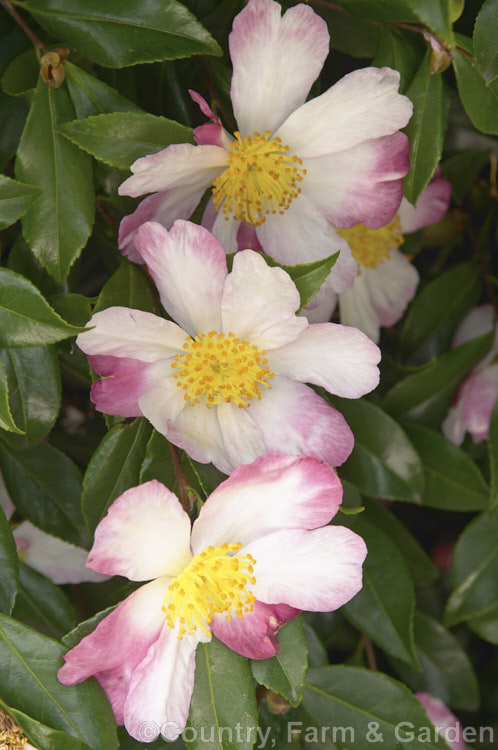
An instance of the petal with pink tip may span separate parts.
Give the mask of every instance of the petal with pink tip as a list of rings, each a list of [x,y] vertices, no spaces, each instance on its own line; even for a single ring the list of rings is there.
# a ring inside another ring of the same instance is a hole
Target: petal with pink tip
[[[290,9],[281,17],[281,5],[271,0],[250,0],[246,6],[235,18],[229,40],[230,54],[233,65],[231,97],[237,122],[242,135],[251,134],[255,131],[276,130],[289,114],[304,102],[313,83],[318,76],[329,51],[329,36],[326,23],[310,8],[302,4]]]
[[[411,233],[428,226],[441,220],[447,211],[450,203],[452,187],[451,182],[438,175],[433,177],[427,186],[422,192],[415,207],[405,199],[402,200],[399,211],[402,233]]]
[[[442,700],[424,692],[416,692],[415,696],[425,709],[430,720],[453,750],[465,750],[464,731],[462,726],[458,720],[452,713]]]
[[[229,478],[217,487],[204,504],[193,526],[191,542],[194,555],[210,545],[218,546],[226,542],[248,544],[254,540],[283,529],[311,529],[328,524],[337,511],[342,501],[342,485],[336,473],[326,464],[305,456],[294,456],[275,453],[263,455],[250,464],[236,468]]]
[[[367,548],[362,538],[347,528],[338,526],[328,526],[309,531],[297,530],[284,530],[261,538],[242,548],[240,554],[250,554],[255,558],[254,575],[257,583],[251,585],[251,589],[258,600],[269,604],[284,603],[296,608],[312,611],[333,611],[352,599],[362,587],[362,565],[367,553]]]
[[[466,380],[462,395],[463,401],[463,416],[466,429],[475,440],[487,440],[489,436],[490,423],[494,405],[498,398],[498,364],[485,367],[482,371],[472,373]]]
[[[192,556],[190,550],[190,520],[176,496],[160,482],[152,480],[126,491],[115,500],[109,508],[106,515],[96,528],[94,544],[88,556],[88,566],[97,572],[125,576],[130,580],[143,581],[165,576],[176,576],[189,562]]]
[[[193,338],[200,332],[219,331],[221,326],[220,304],[227,272],[226,257],[222,246],[206,229],[193,223],[179,220],[175,222],[170,232],[158,223],[151,222],[143,225],[135,235],[135,243],[159,291],[162,303],[167,311]]]
[[[452,347],[457,347],[491,331],[495,326],[495,316],[492,304],[484,304],[473,308],[464,318],[457,330],[452,343]]]
[[[256,600],[253,610],[239,619],[236,615],[229,620],[222,614],[215,614],[211,625],[213,634],[230,648],[243,656],[254,659],[267,659],[278,653],[279,647],[276,635],[280,627],[298,614],[299,610],[284,604],[268,605]]]
[[[97,410],[107,414],[125,417],[132,417],[143,416],[138,403],[139,398],[151,384],[150,374],[152,365],[135,359],[99,355],[89,356],[90,364],[96,373],[105,377],[92,384],[91,399]]]
[[[271,370],[277,374],[323,387],[331,393],[346,398],[359,398],[372,390],[378,385],[379,379],[378,363],[380,359],[380,350],[365,335],[356,329],[331,323],[309,325],[295,341],[268,353],[268,360]]]

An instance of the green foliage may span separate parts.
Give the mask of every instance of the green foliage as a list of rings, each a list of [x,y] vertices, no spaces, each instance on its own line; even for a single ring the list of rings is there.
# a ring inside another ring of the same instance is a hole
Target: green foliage
[[[19,583],[19,567],[16,546],[8,521],[2,508],[0,506],[0,561],[2,572],[2,576],[0,580],[0,611],[10,615],[15,602]]]

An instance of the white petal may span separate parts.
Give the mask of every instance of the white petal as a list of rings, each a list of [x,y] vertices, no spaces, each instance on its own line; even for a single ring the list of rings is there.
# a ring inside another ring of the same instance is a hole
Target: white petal
[[[217,414],[227,456],[232,469],[242,464],[247,464],[265,452],[265,446],[261,430],[252,417],[249,408],[239,408],[236,404],[223,402],[217,406]]]
[[[440,176],[438,168],[436,173],[427,186],[422,192],[415,207],[405,199],[403,199],[400,206],[399,215],[403,233],[411,233],[441,220],[448,209],[451,196],[452,186],[449,181]]]
[[[374,309],[373,304],[365,276],[364,269],[361,272],[355,280],[352,288],[339,295],[339,303],[341,323],[347,326],[355,327],[364,333],[373,341],[377,343],[380,337],[380,326],[379,321]]]
[[[224,248],[225,253],[233,253],[238,250],[237,235],[241,222],[232,218],[226,218],[222,210],[217,212],[211,199],[207,205],[203,217],[202,223],[209,229]]]
[[[225,474],[229,474],[233,468],[228,458],[219,423],[216,407],[208,409],[203,403],[192,405],[188,404],[173,422],[169,423],[163,434],[173,443],[187,452],[190,457],[201,463],[212,463]]]
[[[154,366],[155,372],[155,383],[140,396],[138,401],[142,414],[148,419],[158,432],[166,436],[170,425],[175,421],[188,402],[184,399],[184,391],[176,385],[176,381],[172,376],[171,362],[159,362]]]
[[[457,329],[454,339],[452,343],[453,347],[458,347],[471,340],[487,333],[493,329],[495,325],[495,316],[493,306],[489,304],[485,304],[473,308],[465,317]]]
[[[419,280],[419,275],[416,269],[404,254],[397,250],[392,250],[389,259],[379,264],[374,268],[366,268],[362,270],[367,283],[375,312],[381,326],[390,326],[395,324],[403,315],[406,308],[415,295]]]
[[[318,292],[305,307],[300,310],[299,315],[306,317],[309,323],[316,323],[329,322],[337,305],[338,297],[331,287],[327,279]]]

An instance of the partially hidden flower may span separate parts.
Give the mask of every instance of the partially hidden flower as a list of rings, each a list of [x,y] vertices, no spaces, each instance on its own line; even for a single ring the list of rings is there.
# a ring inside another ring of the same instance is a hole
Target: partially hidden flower
[[[132,166],[133,175],[120,186],[120,194],[136,197],[152,192],[131,216],[124,218],[120,228],[120,247],[132,260],[141,262],[132,240],[141,223],[154,219],[169,228],[175,219],[189,218],[207,188],[213,189],[202,223],[217,237],[228,254],[242,248],[263,249],[281,263],[289,265],[314,261],[341,251],[330,278],[334,292],[342,292],[350,286],[356,274],[356,264],[346,243],[333,226],[349,227],[361,221],[370,227],[380,227],[393,218],[402,198],[401,178],[408,172],[408,139],[399,130],[407,124],[413,108],[409,99],[398,93],[399,73],[391,69],[371,67],[351,72],[321,95],[306,102],[306,98],[328,55],[330,40],[326,22],[304,3],[289,9],[281,17],[281,6],[272,0],[251,0],[235,18],[229,41],[233,70],[231,97],[238,128],[234,136],[229,135],[204,100],[195,91],[190,93],[212,122],[194,130],[196,145],[173,145],[160,152],[137,160]]]
[[[264,659],[275,655],[279,647],[274,633],[300,610],[331,611],[343,605],[360,590],[366,548],[362,539],[347,528],[327,525],[341,504],[342,486],[332,468],[311,458],[270,454],[239,468],[209,496],[193,525],[174,494],[155,479],[125,492],[112,505],[97,529],[87,564],[98,572],[123,575],[134,581],[148,581],[101,621],[95,630],[65,655],[66,664],[58,671],[60,681],[69,686],[94,675],[106,692],[112,706],[117,724],[123,724],[133,737],[144,740],[140,730],[146,721],[159,729],[165,727],[167,739],[174,739],[185,728],[194,682],[195,648],[215,636],[238,653],[251,658]]]
[[[87,550],[60,539],[40,529],[29,521],[25,520],[13,527],[12,532],[20,560],[58,584],[89,582],[100,582],[106,578],[86,568]],[[0,505],[7,519],[11,519],[15,512],[15,508],[9,496],[2,477],[0,474]]]
[[[12,717],[7,714],[0,708],[0,746],[1,750],[36,750],[36,748],[28,742],[23,730],[16,724]]]
[[[440,736],[442,736],[452,750],[465,750],[464,730],[460,722],[452,713],[443,701],[425,692],[417,692],[416,697],[425,709],[429,718]]]
[[[300,305],[299,293],[289,275],[279,267],[269,267],[259,253],[249,250],[236,253],[230,274],[222,245],[204,228],[189,222],[177,221],[169,232],[162,225],[152,222],[141,226],[134,240],[158,289],[164,308],[178,324],[139,310],[115,307],[96,313],[88,323],[95,328],[78,336],[77,343],[88,356],[93,369],[104,378],[92,386],[92,399],[99,410],[115,416],[145,416],[158,431],[200,463],[212,462],[224,473],[269,451],[309,455],[334,465],[342,464],[353,448],[353,436],[343,417],[302,381],[321,386],[334,395],[356,399],[373,389],[378,384],[380,351],[366,336],[353,328],[332,324],[311,325],[305,318],[294,315]]]
[[[488,304],[479,306],[470,311],[457,330],[453,343],[454,348],[496,329],[493,345],[487,355],[471,372],[461,384],[455,401],[442,425],[443,432],[448,439],[457,445],[462,443],[467,431],[477,441],[488,439],[491,418],[494,406],[498,398],[498,333],[493,306]]]
[[[420,196],[415,208],[404,197],[394,219],[382,227],[372,229],[359,222],[352,228],[336,230],[348,243],[358,264],[358,274],[351,288],[337,296],[330,281],[326,281],[318,294],[303,311],[311,322],[329,321],[338,299],[342,324],[353,326],[363,331],[375,342],[379,340],[381,327],[394,325],[401,318],[414,295],[419,281],[419,274],[407,256],[397,249],[403,244],[405,235],[426,227],[440,220],[448,209],[451,193],[451,183],[442,177],[438,168],[435,175]]]

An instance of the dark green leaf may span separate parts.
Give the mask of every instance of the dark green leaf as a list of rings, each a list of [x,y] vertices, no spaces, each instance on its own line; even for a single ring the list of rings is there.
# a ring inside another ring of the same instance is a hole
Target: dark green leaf
[[[7,375],[5,368],[2,362],[0,362],[0,429],[5,431],[12,432],[19,434],[23,434],[23,432],[15,423],[9,402],[9,389]]]
[[[401,77],[400,90],[404,94],[412,81],[421,63],[427,47],[419,36],[394,26],[383,25],[375,55],[372,61],[372,65],[378,67],[390,67],[398,71]]]
[[[15,618],[47,635],[58,638],[75,626],[75,613],[72,605],[60,587],[44,576],[21,562],[20,567],[20,578],[19,589],[13,614]]]
[[[320,7],[320,15],[327,21],[331,35],[331,43],[334,49],[357,58],[367,58],[371,59],[374,55],[378,44],[381,30],[379,25],[365,20],[361,17],[356,17],[333,7],[325,6]]]
[[[278,633],[277,638],[279,645],[279,650],[275,657],[267,659],[250,661],[253,675],[257,682],[265,686],[272,691],[282,696],[294,706],[298,706],[302,699],[304,681],[308,664],[308,647],[301,617],[298,616],[286,624]]]
[[[152,0],[141,0],[140,5],[133,0],[86,0],[84,6],[74,0],[26,0],[22,6],[45,28],[57,39],[63,39],[67,45],[79,51],[92,61],[104,66],[118,68],[148,62],[186,57],[197,54],[222,54],[219,46],[188,10],[176,0],[161,0],[160,4]]]
[[[304,625],[304,630],[307,642],[309,655],[309,666],[314,667],[327,665],[329,662],[327,652],[318,636],[313,628],[305,622]]]
[[[453,37],[449,14],[449,6],[447,0],[341,0],[340,4],[360,17],[374,21],[389,21],[421,23],[451,44],[453,41]]]
[[[423,472],[419,458],[413,447],[401,428],[392,418],[376,406],[365,400],[350,400],[334,398],[333,403],[343,413],[355,436],[355,445],[351,456],[341,468],[341,476],[369,496],[403,500],[420,504],[423,487]]]
[[[176,143],[192,142],[192,130],[172,120],[147,113],[128,112],[124,113],[115,113],[95,115],[84,120],[75,120],[59,127],[59,132],[72,142],[99,160],[119,169],[128,170],[135,160],[141,157],[158,152],[170,145]]]
[[[415,205],[422,191],[427,185],[432,176],[441,158],[444,139],[446,115],[446,107],[443,95],[443,80],[441,75],[432,75],[430,65],[430,52],[427,53],[406,93],[413,103],[414,107],[413,114],[405,131],[410,141],[410,169],[403,182],[404,188],[404,195],[409,202]]]
[[[94,300],[79,294],[73,293],[63,293],[50,296],[50,302],[56,311],[66,320],[72,324],[84,327],[88,322],[92,314],[92,304]]]
[[[471,261],[460,264],[432,280],[418,295],[410,307],[405,319],[400,339],[400,348],[402,355],[411,364],[419,364],[443,353],[448,347],[459,322],[472,306],[476,304],[480,297],[482,284],[480,270],[477,264]]]
[[[415,614],[415,636],[416,652],[422,668],[418,671],[399,661],[394,662],[400,676],[413,691],[423,691],[437,697],[452,708],[473,711],[479,707],[479,686],[472,664],[457,638],[453,635],[436,620],[418,611]]]
[[[4,73],[1,81],[2,87],[6,94],[17,97],[21,97],[27,101],[31,101],[35,91],[40,72],[40,66],[35,53],[34,49],[30,49],[17,57],[9,64]]]
[[[470,629],[483,639],[495,645],[498,645],[498,607],[490,613],[490,614],[468,620],[466,623]]]
[[[37,188],[15,181],[4,175],[0,175],[0,230],[4,229],[17,221],[27,210],[39,192]]]
[[[388,653],[410,663],[417,667],[413,636],[413,620],[415,608],[415,595],[412,581],[405,562],[399,549],[389,537],[370,523],[362,516],[357,516],[346,523],[350,528],[363,537],[367,545],[368,553],[363,569],[363,587],[359,593],[343,607],[342,612],[358,629],[368,634],[374,642]]]
[[[62,664],[63,646],[6,616],[0,614],[0,682],[2,686],[2,698],[12,707],[21,709],[34,719],[86,742],[94,750],[112,750],[117,747],[116,731],[111,709],[102,691],[95,681],[89,681],[70,687],[64,686],[57,680],[57,670]]]
[[[168,442],[163,435],[154,430],[147,443],[139,479],[141,483],[155,479],[161,482],[169,489],[178,496],[178,487],[171,454],[169,448]]]
[[[477,178],[480,171],[489,160],[490,152],[481,148],[475,148],[456,153],[444,161],[441,166],[443,176],[452,183],[452,197],[457,203],[461,204],[464,198]]]
[[[491,518],[486,514],[482,514],[468,525],[460,537],[455,547],[452,566],[452,578],[454,589],[448,601],[445,614],[445,622],[449,627],[463,621],[491,613],[498,607],[498,515]]]
[[[457,50],[453,50],[453,67],[455,72],[460,99],[467,114],[475,127],[482,132],[494,135],[498,134],[498,94],[493,85],[487,86],[479,71],[475,67],[472,60],[465,54]]]
[[[6,269],[0,269],[0,346],[7,347],[31,346],[52,343],[77,334],[81,329],[70,325],[57,315],[42,296],[35,286],[18,274]]]
[[[3,573],[0,577],[0,611],[5,613],[10,614],[15,603],[19,581],[19,563],[16,544],[14,540],[10,526],[3,509],[0,504],[0,569]]]
[[[461,382],[471,369],[484,357],[492,343],[494,333],[490,332],[442,355],[439,359],[431,363],[421,371],[407,376],[399,382],[387,393],[382,402],[383,408],[393,416],[407,418],[431,426],[438,426],[446,414]]]
[[[120,94],[110,86],[68,61],[64,61],[65,77],[77,118],[81,120],[90,116],[112,112],[141,112],[140,107]]]
[[[155,289],[148,276],[141,266],[124,259],[123,262],[103,287],[94,308],[94,313],[113,306],[122,306],[159,314],[161,309],[157,301]]]
[[[448,746],[434,729],[430,734],[431,739],[416,739],[420,734],[426,738],[431,724],[424,709],[410,691],[402,684],[381,673],[354,667],[328,666],[309,670],[305,687],[303,704],[320,736],[321,728],[328,727],[328,738],[351,750],[365,750],[372,742],[381,743],[383,750],[448,750]]]
[[[488,447],[490,467],[490,483],[491,485],[489,509],[490,513],[495,513],[498,509],[498,401],[494,407],[490,422],[490,426],[488,443]]]
[[[301,304],[301,308],[307,305],[310,300],[317,293],[324,282],[327,278],[339,255],[339,250],[326,258],[306,264],[300,264],[293,266],[287,266],[277,262],[271,256],[264,254],[264,257],[268,265],[280,267],[286,271],[292,279],[300,294]],[[229,268],[231,271],[231,264],[234,255],[229,256]]]
[[[466,452],[446,439],[443,435],[424,426],[404,423],[403,426],[408,436],[415,447],[422,461],[425,475],[425,486],[421,496],[423,504],[432,507],[456,511],[477,511],[487,508],[489,500],[489,489],[475,463]]]
[[[214,638],[209,644],[199,644],[196,655],[195,684],[190,707],[188,726],[196,730],[196,738],[185,743],[193,750],[200,748],[211,750],[250,750],[256,738],[256,728],[258,724],[254,686],[248,661]],[[223,734],[220,728],[225,728]]]
[[[201,464],[192,460],[186,453],[183,453],[182,460],[187,478],[192,488],[197,491],[200,490],[201,496],[205,499],[213,492],[220,483],[227,479],[228,477],[211,464]]]
[[[40,262],[60,284],[64,283],[70,268],[86,243],[92,228],[95,212],[92,167],[90,158],[75,146],[59,135],[57,129],[64,123],[74,119],[74,110],[65,88],[51,89],[46,86],[40,77],[36,92],[20,142],[16,162],[16,177],[22,181],[41,189],[40,194],[22,218],[23,234],[31,249]]]
[[[39,750],[89,750],[89,746],[82,741],[70,736],[64,732],[58,731],[44,725],[20,711],[9,706],[0,699],[0,705],[6,713],[13,717],[16,723],[23,731],[31,745]]]
[[[498,51],[496,41],[498,37],[498,0],[486,0],[483,5],[477,17],[475,24],[473,38],[477,65],[484,80],[487,85],[498,76]]]
[[[2,112],[2,117],[0,120],[0,169],[3,169],[8,160],[15,154],[21,133],[23,129],[25,120],[29,109],[25,101],[7,95],[0,91],[0,108]]]
[[[128,425],[117,425],[109,431],[90,460],[83,482],[82,511],[89,530],[93,531],[100,521],[105,515],[112,501],[126,490],[138,484],[140,471],[146,448],[152,429],[149,423],[144,419],[137,419]]]
[[[81,478],[78,470],[69,458],[48,443],[43,442],[34,447],[15,450],[5,443],[0,443],[0,464],[7,489],[18,511],[42,530],[75,544],[83,545],[88,542],[80,510]]]

